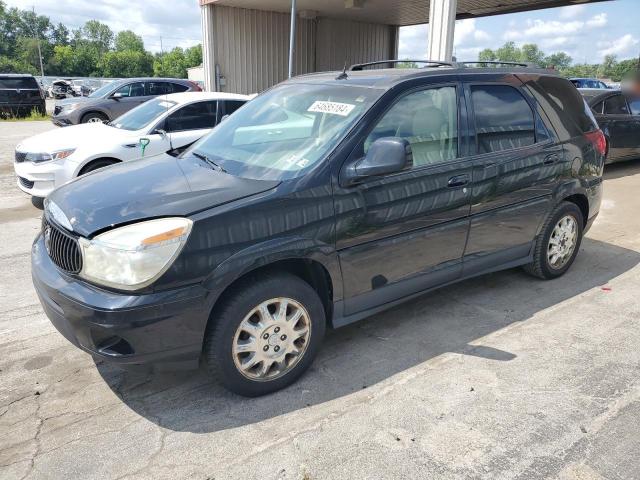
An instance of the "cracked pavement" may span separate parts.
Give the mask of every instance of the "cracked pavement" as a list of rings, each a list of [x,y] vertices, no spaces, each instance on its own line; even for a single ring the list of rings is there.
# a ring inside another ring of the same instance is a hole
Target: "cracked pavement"
[[[98,361],[72,346],[54,329],[41,310],[30,280],[29,249],[39,227],[40,212],[16,186],[12,168],[13,147],[23,138],[54,127],[46,122],[0,123],[0,479],[196,478],[335,479],[429,478],[602,480],[640,478],[639,450],[640,404],[640,215],[640,161],[606,167],[605,197],[599,219],[584,241],[577,261],[565,277],[549,282],[539,281],[516,269],[490,275],[445,288],[341,330],[330,332],[315,365],[298,383],[285,390],[263,398],[245,399],[226,392],[202,371],[149,374],[143,370],[125,372]]]

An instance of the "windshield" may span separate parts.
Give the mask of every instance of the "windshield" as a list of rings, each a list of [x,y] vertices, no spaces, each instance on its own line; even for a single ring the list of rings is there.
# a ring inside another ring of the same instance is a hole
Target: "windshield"
[[[109,83],[91,93],[88,97],[91,98],[101,98],[103,97],[113,89],[116,85],[112,83]]]
[[[146,102],[124,114],[111,123],[110,125],[117,128],[127,130],[139,130],[147,126],[159,116],[175,106],[176,102],[160,98],[156,98]]]
[[[287,84],[275,88],[249,102],[192,147],[185,155],[191,152],[207,158],[217,164],[230,174],[244,178],[278,180],[293,178],[303,175],[306,170],[325,158],[380,95],[380,91],[362,87],[295,84]]]

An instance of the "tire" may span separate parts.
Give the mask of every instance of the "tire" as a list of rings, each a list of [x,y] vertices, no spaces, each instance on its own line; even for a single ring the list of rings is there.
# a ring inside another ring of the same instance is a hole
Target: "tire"
[[[44,198],[42,197],[31,196],[31,201],[32,205],[38,209],[43,210],[44,208]]]
[[[108,119],[107,116],[101,113],[97,112],[91,112],[84,115],[81,120],[81,123],[101,123],[109,120]]]
[[[249,397],[261,396],[281,389],[295,382],[311,365],[320,347],[326,328],[326,316],[320,297],[311,286],[296,276],[284,272],[257,276],[241,281],[233,287],[234,293],[224,301],[220,307],[215,309],[205,334],[203,356],[209,372],[228,389],[238,394]],[[281,303],[276,301],[286,299],[287,308],[283,318],[280,314]],[[259,306],[266,306],[270,316],[265,320]],[[306,324],[308,335],[301,334]],[[290,352],[300,350],[299,356]],[[300,313],[299,321],[293,319]],[[239,352],[239,347],[247,350]]]
[[[78,177],[83,175],[114,164],[119,163],[118,161],[106,159],[98,159],[100,160],[95,160],[84,166],[80,171]]]
[[[582,212],[574,203],[563,201],[553,210],[545,222],[535,244],[533,262],[524,267],[526,272],[542,279],[552,279],[563,275],[570,267],[574,261],[580,247],[583,234],[584,221]],[[564,253],[564,256],[559,253],[555,257],[553,251]],[[558,226],[562,220],[566,228]],[[575,228],[574,236],[568,235]],[[568,237],[573,237],[573,242],[568,241]],[[561,228],[562,234],[555,228]],[[553,250],[556,246],[560,249]],[[556,257],[558,261],[552,261]]]

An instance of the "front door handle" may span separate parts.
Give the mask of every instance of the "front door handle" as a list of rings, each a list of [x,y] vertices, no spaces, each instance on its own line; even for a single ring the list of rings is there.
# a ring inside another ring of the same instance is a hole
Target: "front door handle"
[[[546,157],[545,158],[543,162],[544,165],[549,165],[553,164],[557,162],[559,158],[557,154],[551,154]]]
[[[463,174],[464,175],[459,175],[449,178],[447,186],[450,188],[462,187],[468,184],[470,180],[469,175]]]

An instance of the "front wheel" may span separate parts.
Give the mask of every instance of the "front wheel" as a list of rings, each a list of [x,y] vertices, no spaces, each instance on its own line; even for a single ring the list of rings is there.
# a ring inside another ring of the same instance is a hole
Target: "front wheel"
[[[551,279],[561,276],[570,268],[576,257],[582,240],[584,220],[581,210],[573,203],[565,201],[558,205],[545,222],[536,242],[534,250],[534,258],[532,263],[524,267],[528,273],[543,279]]]
[[[282,389],[297,380],[310,366],[320,347],[326,328],[326,319],[323,305],[314,289],[308,283],[288,273],[276,273],[243,281],[233,287],[234,292],[215,313],[205,336],[204,358],[210,371],[229,390],[245,396],[259,396]]]
[[[82,118],[81,123],[103,123],[109,120],[108,119],[104,114],[97,112],[92,112],[85,114]]]

